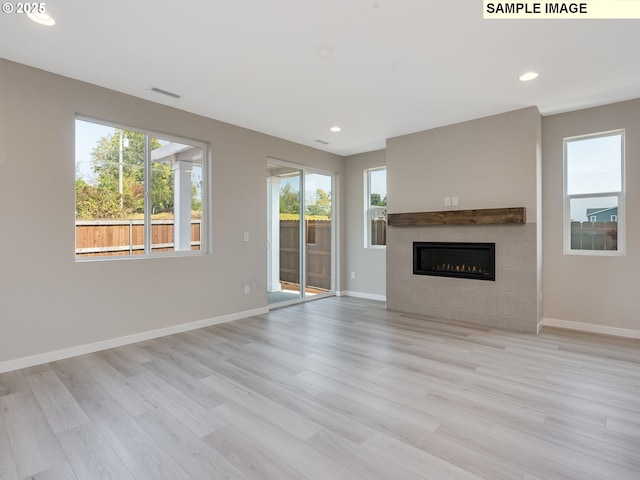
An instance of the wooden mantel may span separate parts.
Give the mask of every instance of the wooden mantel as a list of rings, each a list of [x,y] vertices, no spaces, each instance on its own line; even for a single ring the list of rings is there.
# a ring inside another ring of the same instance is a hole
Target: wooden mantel
[[[395,227],[416,226],[457,225],[481,225],[504,224],[526,224],[526,209],[523,207],[515,207],[513,208],[506,208],[442,211],[400,213],[388,214],[388,224]]]

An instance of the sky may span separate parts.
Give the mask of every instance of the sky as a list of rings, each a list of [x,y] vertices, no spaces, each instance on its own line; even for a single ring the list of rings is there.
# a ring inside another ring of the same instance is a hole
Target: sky
[[[91,183],[93,176],[91,153],[100,138],[110,134],[113,135],[115,131],[114,127],[107,126],[80,120],[76,120],[75,154],[77,174],[76,175],[84,179],[87,183]]]
[[[371,171],[371,175],[370,179],[371,183],[371,193],[379,193],[382,200],[384,200],[387,195],[387,193],[386,168],[381,170],[377,170]]]
[[[621,191],[622,147],[622,134],[573,140],[567,142],[567,194],[607,193]],[[588,221],[586,214],[587,208],[609,208],[617,206],[618,197],[603,197],[572,199],[570,209],[571,221]]]

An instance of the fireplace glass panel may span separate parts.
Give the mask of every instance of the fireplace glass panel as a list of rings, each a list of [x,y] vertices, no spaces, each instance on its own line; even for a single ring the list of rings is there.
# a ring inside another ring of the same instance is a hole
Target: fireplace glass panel
[[[414,242],[413,262],[413,274],[424,275],[443,276],[484,280],[495,280],[495,243],[418,242]]]

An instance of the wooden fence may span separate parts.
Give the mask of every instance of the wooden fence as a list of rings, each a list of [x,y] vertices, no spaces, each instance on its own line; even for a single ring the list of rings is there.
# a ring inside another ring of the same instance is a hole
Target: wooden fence
[[[306,286],[324,291],[331,289],[331,230],[332,224],[330,220],[306,220],[306,227],[307,250],[306,265],[307,273]],[[300,281],[300,220],[280,220],[280,281],[298,285]]]
[[[583,250],[617,250],[617,237],[618,227],[617,222],[571,222],[571,248]]]
[[[77,220],[76,225],[76,256],[81,257],[138,255],[144,253],[144,220]],[[307,256],[306,260],[307,268],[306,286],[326,292],[331,289],[331,234],[332,222],[328,220],[306,220]],[[282,220],[280,224],[280,281],[295,284],[300,284],[300,252],[299,248],[300,220]],[[151,230],[152,234],[152,252],[172,251],[174,247],[173,240],[174,224],[173,220],[152,220]],[[192,250],[200,250],[200,220],[191,220]]]
[[[77,220],[76,225],[76,256],[79,257],[139,255],[144,253],[144,220]],[[151,220],[151,246],[153,252],[168,251],[174,251],[174,220]],[[200,220],[191,220],[191,250],[200,250]]]

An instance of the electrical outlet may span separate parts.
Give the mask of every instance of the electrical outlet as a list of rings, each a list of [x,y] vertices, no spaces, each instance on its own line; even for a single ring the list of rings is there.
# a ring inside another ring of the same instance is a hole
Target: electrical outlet
[[[350,278],[353,279],[355,279],[355,272],[351,272]]]
[[[459,204],[459,197],[455,196],[451,198],[451,205],[454,206],[458,206]]]
[[[243,235],[243,241],[245,242],[249,242],[249,232],[244,232]]]
[[[444,206],[451,206],[451,197],[444,197]]]
[[[245,296],[246,294],[250,294],[250,286],[249,284],[245,284],[244,287],[244,292]]]

